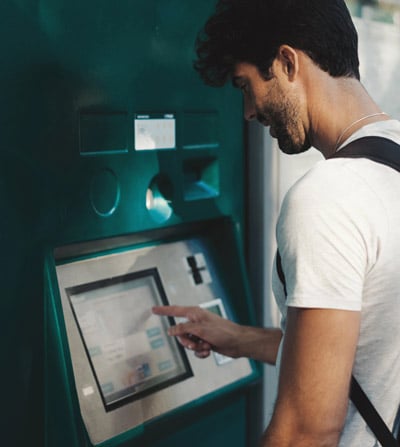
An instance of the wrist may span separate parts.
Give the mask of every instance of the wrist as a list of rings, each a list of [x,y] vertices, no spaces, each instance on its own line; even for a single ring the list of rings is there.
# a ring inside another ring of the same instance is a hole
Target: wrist
[[[247,326],[241,326],[240,331],[237,337],[238,341],[237,345],[238,357],[244,357],[251,358],[255,360],[270,364],[275,364],[279,347],[282,337],[282,331],[278,328],[258,328]]]

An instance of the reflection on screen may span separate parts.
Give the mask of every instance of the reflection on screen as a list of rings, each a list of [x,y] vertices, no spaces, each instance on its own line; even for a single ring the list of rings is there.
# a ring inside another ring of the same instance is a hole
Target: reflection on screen
[[[109,410],[129,400],[133,400],[189,377],[191,373],[187,359],[181,347],[170,337],[166,334],[166,319],[152,314],[151,309],[154,305],[168,304],[157,269],[149,269],[142,271],[81,285],[66,289],[69,300],[92,366],[106,409]]]

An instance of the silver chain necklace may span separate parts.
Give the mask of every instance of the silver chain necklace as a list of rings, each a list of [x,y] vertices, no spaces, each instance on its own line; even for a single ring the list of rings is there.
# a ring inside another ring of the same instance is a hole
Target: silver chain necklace
[[[345,128],[339,136],[336,142],[334,152],[338,152],[337,151],[342,138],[348,130],[354,126],[355,125],[362,121],[372,117],[384,115],[387,115],[387,113],[383,112],[377,112],[379,113],[375,113],[367,115],[358,119]]]

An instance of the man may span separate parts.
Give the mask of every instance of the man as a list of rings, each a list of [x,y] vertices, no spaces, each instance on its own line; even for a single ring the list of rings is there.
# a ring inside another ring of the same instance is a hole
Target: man
[[[352,372],[388,425],[392,428],[400,400],[400,209],[399,205],[400,175],[393,169],[366,159],[339,158],[321,161],[291,188],[283,203],[277,226],[277,242],[286,284],[286,292],[275,270],[273,274],[274,293],[282,314],[282,330],[244,327],[197,308],[157,307],[153,311],[161,315],[184,316],[190,321],[171,327],[170,334],[178,337],[183,345],[194,350],[199,357],[207,357],[212,349],[233,357],[245,356],[277,365],[279,369],[278,393],[272,420],[261,441],[263,447],[307,446],[373,447],[377,445],[375,438],[349,400],[349,386]],[[297,154],[314,145],[327,159],[352,140],[369,135],[383,136],[400,144],[400,124],[382,112],[359,81],[357,46],[357,34],[343,0],[220,0],[215,13],[208,21],[197,43],[198,60],[195,66],[207,84],[222,86],[228,79],[243,92],[245,119],[256,119],[269,128],[271,135],[277,139],[281,150],[289,154]],[[187,334],[198,336],[199,341]]]

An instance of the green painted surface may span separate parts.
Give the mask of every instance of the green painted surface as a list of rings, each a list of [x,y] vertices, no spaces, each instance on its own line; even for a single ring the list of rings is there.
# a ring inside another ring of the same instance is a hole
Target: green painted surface
[[[194,39],[198,29],[213,8],[214,0],[191,1],[165,0],[2,0],[0,4],[2,68],[0,72],[1,103],[0,108],[0,201],[2,216],[0,229],[2,294],[0,299],[3,396],[7,409],[2,437],[6,445],[44,445],[49,431],[60,434],[58,443],[48,442],[47,447],[84,446],[86,442],[71,389],[68,361],[65,357],[65,335],[56,318],[59,311],[48,298],[56,293],[44,289],[50,285],[43,277],[44,253],[46,248],[69,243],[179,226],[228,215],[238,227],[239,246],[243,238],[244,171],[242,114],[239,94],[230,88],[214,89],[204,86],[192,68]],[[176,120],[175,149],[155,151],[135,151],[134,119],[136,114],[173,114]],[[148,188],[164,200],[161,208],[150,208]],[[248,302],[244,299],[237,309],[248,319]]]

